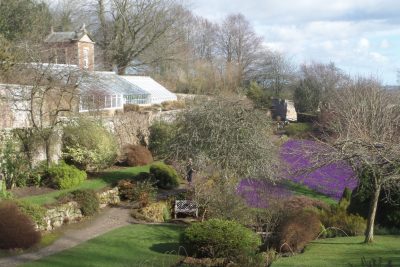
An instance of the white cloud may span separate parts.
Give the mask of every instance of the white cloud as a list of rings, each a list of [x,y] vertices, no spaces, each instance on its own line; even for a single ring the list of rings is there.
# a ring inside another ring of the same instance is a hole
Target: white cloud
[[[366,38],[361,38],[358,43],[358,49],[362,52],[369,49],[370,47],[370,43],[368,39]]]
[[[380,45],[380,48],[385,49],[389,48],[390,46],[389,41],[386,39],[382,40],[382,41]]]
[[[388,58],[377,52],[373,52],[369,53],[369,54],[372,59],[373,60],[377,63],[383,64],[381,63],[387,63],[389,61]]]

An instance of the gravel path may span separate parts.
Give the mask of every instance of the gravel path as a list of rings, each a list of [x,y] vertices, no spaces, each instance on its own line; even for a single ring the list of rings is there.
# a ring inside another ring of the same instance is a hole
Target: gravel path
[[[27,262],[36,260],[59,252],[73,247],[88,240],[120,227],[127,225],[134,222],[131,216],[129,207],[113,207],[105,209],[98,215],[94,218],[85,222],[68,226],[62,236],[51,245],[37,251],[15,256],[4,258],[0,258],[0,267],[13,267]]]

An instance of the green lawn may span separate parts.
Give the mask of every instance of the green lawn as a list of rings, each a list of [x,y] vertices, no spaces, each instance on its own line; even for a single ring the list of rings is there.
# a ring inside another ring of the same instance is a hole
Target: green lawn
[[[311,198],[320,200],[328,204],[337,204],[337,201],[323,194],[313,190],[304,185],[303,185],[289,181],[288,181],[284,183],[285,186],[296,195],[303,195],[308,197]]]
[[[362,244],[363,237],[359,236],[360,237],[348,237],[324,239],[318,240],[313,242],[307,246],[304,253],[292,257],[282,258],[272,264],[272,267],[304,267],[308,266],[313,267],[344,266],[348,267],[353,266],[361,266],[361,258],[365,257],[368,262],[374,259],[378,260],[381,256],[385,267],[389,260],[393,261],[391,266],[400,266],[400,236],[377,236],[374,244]],[[370,266],[382,266],[380,265],[365,265],[365,267]]]
[[[78,189],[89,189],[98,190],[109,186],[122,179],[131,178],[135,175],[141,172],[149,172],[150,164],[145,166],[133,167],[123,168],[116,170],[111,170],[100,173],[98,175],[96,178],[90,178],[82,183],[82,184],[74,188],[65,190],[60,190],[45,194],[41,195],[31,196],[23,198],[21,199],[23,200],[41,205],[54,203],[57,197],[67,192],[72,191]]]
[[[168,267],[179,261],[180,257],[176,254],[179,247],[178,241],[180,233],[185,229],[181,226],[173,225],[130,225],[112,231],[106,234],[88,241],[73,248],[37,261],[26,264],[22,266],[31,267],[87,267],[91,266],[96,267],[114,267],[153,266]]]

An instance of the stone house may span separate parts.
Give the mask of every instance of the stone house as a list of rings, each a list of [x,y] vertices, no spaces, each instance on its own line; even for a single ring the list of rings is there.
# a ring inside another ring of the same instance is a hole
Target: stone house
[[[50,34],[45,38],[44,42],[48,50],[46,51],[47,57],[47,61],[56,64],[76,65],[81,69],[90,71],[94,71],[94,47],[95,43],[88,34],[84,23],[79,30],[71,32],[54,32],[52,29]]]

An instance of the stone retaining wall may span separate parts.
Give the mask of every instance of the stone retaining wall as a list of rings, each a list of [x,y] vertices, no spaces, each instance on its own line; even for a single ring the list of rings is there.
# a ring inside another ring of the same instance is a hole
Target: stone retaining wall
[[[44,226],[37,226],[38,229],[42,231],[50,231],[63,225],[69,223],[73,222],[80,221],[83,216],[78,203],[73,201],[62,204],[55,207],[48,209],[44,218]],[[97,193],[100,203],[100,208],[104,208],[108,205],[115,205],[120,203],[119,192],[117,187],[99,193]]]
[[[116,205],[121,202],[120,201],[118,186],[109,190],[102,192],[97,193],[100,203],[100,208],[103,208],[107,206],[108,205]]]
[[[62,204],[56,207],[47,210],[46,214],[44,218],[44,226],[37,227],[41,230],[49,231],[59,227],[65,224],[70,222],[79,221],[83,216],[81,211],[77,202],[67,202],[69,203]]]

